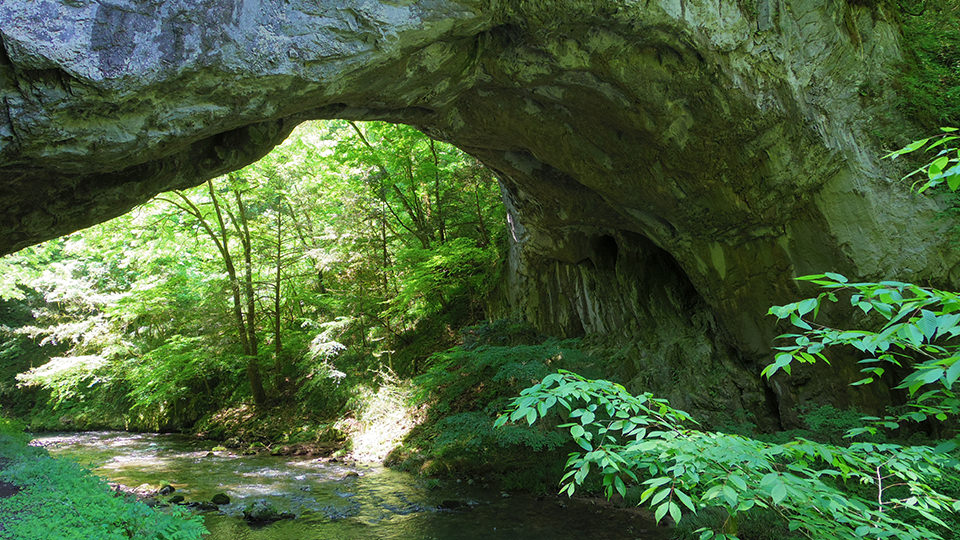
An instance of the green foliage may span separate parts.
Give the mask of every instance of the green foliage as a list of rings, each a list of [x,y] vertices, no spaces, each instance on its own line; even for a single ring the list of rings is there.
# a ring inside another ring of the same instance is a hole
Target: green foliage
[[[750,438],[769,443],[783,444],[799,438],[830,444],[846,444],[847,439],[846,435],[851,429],[863,427],[862,413],[854,409],[841,409],[828,404],[808,403],[799,406],[797,417],[800,421],[800,425],[792,429],[767,432],[759,430],[754,422],[749,421],[750,414],[742,410],[735,410],[727,422],[716,425],[716,429],[721,432]],[[884,432],[869,436],[864,436],[863,440],[876,443],[885,443],[893,439]]]
[[[128,359],[118,370],[129,390],[127,397],[131,401],[130,414],[136,418],[135,424],[155,429],[160,429],[171,426],[188,426],[193,424],[205,410],[214,410],[229,397],[225,389],[241,387],[243,364],[241,358],[210,348],[201,337],[188,338],[180,335],[172,335],[160,346],[137,358]]]
[[[839,409],[831,405],[827,404],[802,407],[799,417],[816,440],[838,444],[842,441],[846,433],[862,425],[862,414],[854,410],[848,409]]]
[[[948,475],[956,477],[960,462],[938,449],[922,446],[907,447],[891,444],[855,443],[845,447],[798,439],[785,444],[772,444],[730,434],[705,432],[695,429],[696,423],[685,413],[648,394],[630,395],[621,385],[601,380],[589,380],[563,370],[522,391],[495,425],[520,422],[532,425],[559,410],[566,423],[559,425],[581,449],[570,454],[560,492],[572,495],[592,474],[600,476],[606,496],[625,496],[629,486],[641,486],[640,503],[652,506],[657,522],[669,515],[675,523],[682,520],[685,513],[697,513],[714,506],[726,512],[724,523],[695,530],[699,538],[737,539],[739,515],[756,509],[773,513],[786,522],[788,530],[811,539],[852,539],[870,537],[917,539],[943,538],[936,529],[946,526],[939,514],[960,510],[960,503],[930,487],[930,482]]]
[[[19,492],[0,500],[0,539],[35,540],[61,539],[92,540],[134,539],[151,540],[187,540],[198,539],[206,533],[200,517],[187,515],[177,510],[166,513],[148,507],[140,502],[132,502],[114,494],[106,483],[74,463],[49,457],[44,450],[26,446],[26,438],[10,421],[0,417],[0,481],[18,485]]]
[[[951,0],[900,1],[903,33],[902,43],[908,59],[904,66],[904,72],[900,79],[902,98],[901,107],[907,114],[926,126],[955,125],[960,121],[960,5]]]
[[[905,179],[916,176],[920,177],[912,186],[922,193],[928,189],[946,183],[950,190],[955,191],[960,187],[960,149],[955,141],[960,139],[956,134],[959,129],[951,127],[944,127],[941,134],[915,141],[900,149],[890,153],[886,157],[893,159],[922,149],[927,152],[936,150],[937,154],[933,160],[908,174]]]
[[[26,425],[22,422],[5,416],[0,413],[0,438],[6,437],[12,441],[12,444],[19,444],[26,445],[29,440],[29,436],[24,432]]]
[[[584,361],[584,357],[577,347],[577,340],[549,340],[536,345],[518,344],[507,346],[496,346],[477,344],[458,347],[434,355],[430,360],[430,368],[424,375],[416,379],[417,385],[428,391],[434,402],[432,410],[437,414],[455,413],[475,410],[479,404],[487,414],[496,414],[505,404],[507,399],[520,390],[561,366],[581,365]],[[472,332],[472,327],[464,332]]]
[[[457,238],[430,250],[419,248],[406,248],[398,253],[396,269],[404,275],[396,296],[390,302],[391,308],[390,312],[416,320],[439,313],[453,302],[473,302],[478,304],[495,283],[498,269],[498,252],[493,246],[478,247],[475,240],[468,238]]]
[[[960,323],[960,294],[896,281],[852,282],[844,275],[829,272],[797,278],[822,287],[818,296],[770,308],[769,313],[799,329],[779,336],[775,360],[762,371],[769,378],[781,370],[789,374],[795,363],[829,362],[827,352],[836,346],[859,350],[862,378],[850,384],[857,386],[893,379],[908,396],[906,405],[881,417],[865,417],[855,426],[846,415],[811,415],[807,422],[821,426],[849,426],[844,437],[877,436],[900,429],[904,422],[948,422],[957,418],[960,405],[953,388],[960,375]],[[857,442],[845,447],[821,445],[816,451],[825,462],[842,451],[842,466],[831,471],[831,476],[847,481],[859,479],[859,489],[848,485],[838,500],[860,506],[874,498],[877,513],[851,531],[854,535],[903,538],[934,537],[939,532],[924,527],[950,531],[958,521],[946,514],[960,510],[960,503],[946,494],[958,494],[958,463],[954,458],[956,443],[946,442],[935,448],[920,446],[906,447],[885,443]],[[906,176],[920,178],[913,183],[920,193],[944,183],[955,192],[960,186],[960,155],[955,128],[942,128],[940,135],[920,140],[888,155],[892,159],[921,149],[938,152],[932,160]],[[840,321],[857,321],[857,328],[847,329],[824,323],[823,318],[838,317]],[[874,481],[868,480],[871,467],[875,470]],[[918,516],[933,524],[921,525]],[[862,516],[873,509],[864,506]],[[797,464],[797,455],[788,464]],[[905,513],[906,508],[920,515]],[[857,523],[850,520],[848,530]]]
[[[328,419],[343,411],[355,385],[367,383],[382,366],[406,375],[421,373],[426,356],[455,343],[456,329],[483,316],[480,299],[495,278],[504,219],[497,181],[476,160],[405,125],[320,122],[307,124],[259,162],[194,189],[164,194],[128,215],[2,259],[0,323],[0,400],[22,412],[31,408],[36,427],[124,427],[136,429],[185,429],[218,409],[239,410],[258,397],[256,378],[264,391],[259,408],[294,405],[300,415]]]
[[[893,281],[853,283],[840,274],[828,273],[799,278],[821,286],[826,290],[818,296],[783,306],[771,307],[770,314],[789,321],[804,332],[779,335],[781,342],[774,363],[764,369],[763,374],[769,377],[781,369],[790,372],[792,362],[810,363],[827,360],[824,351],[830,346],[850,346],[865,354],[861,361],[863,378],[851,384],[858,385],[873,383],[889,372],[907,370],[896,388],[906,389],[912,399],[902,414],[869,419],[872,425],[851,430],[850,434],[875,433],[882,429],[897,429],[904,421],[921,422],[931,417],[943,422],[960,412],[960,402],[952,389],[960,374],[960,351],[956,338],[960,333],[960,294]],[[840,302],[841,298],[875,320],[876,330],[835,328],[814,322],[824,302],[833,303]]]
[[[55,409],[77,398],[82,397],[84,390],[92,387],[103,382],[103,378],[107,361],[102,357],[90,355],[91,356],[53,357],[45,364],[21,374],[16,377],[23,384],[29,386],[41,386],[50,392],[51,405]]]
[[[497,414],[518,391],[560,366],[582,365],[586,360],[574,340],[562,341],[549,340],[536,344],[522,343],[529,339],[541,339],[525,325],[512,321],[498,321],[464,329],[466,344],[431,356],[427,372],[414,380],[420,392],[415,400],[429,405],[423,423],[414,429],[390,460],[408,468],[421,467],[428,474],[455,474],[459,477],[475,475],[492,475],[505,489],[546,490],[552,477],[559,473],[562,460],[558,452],[566,440],[548,427],[509,426],[505,429],[492,429],[492,423]]]
[[[309,344],[307,352],[298,362],[298,370],[302,378],[296,393],[297,402],[306,410],[324,411],[328,414],[335,414],[343,410],[350,398],[350,390],[344,382],[347,374],[337,369],[334,364],[347,347],[334,338],[335,334],[341,332],[351,321],[342,319],[322,324],[323,329]]]

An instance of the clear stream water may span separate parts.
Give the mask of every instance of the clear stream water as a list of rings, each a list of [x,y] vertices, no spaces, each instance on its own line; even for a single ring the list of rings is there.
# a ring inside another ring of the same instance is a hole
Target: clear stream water
[[[376,466],[321,462],[312,458],[269,456],[242,456],[227,452],[210,452],[215,443],[173,435],[135,434],[120,432],[41,434],[32,443],[45,446],[52,455],[72,459],[92,468],[95,473],[111,481],[134,487],[145,483],[155,486],[168,483],[188,501],[207,502],[217,493],[226,493],[232,501],[215,512],[203,513],[210,540],[336,540],[413,539],[418,540],[545,539],[661,540],[667,536],[636,511],[617,509],[596,501],[506,494],[478,486],[459,484],[430,486],[414,476]],[[252,527],[243,520],[242,509],[256,500],[266,500],[281,512],[295,513],[296,517],[264,526]]]

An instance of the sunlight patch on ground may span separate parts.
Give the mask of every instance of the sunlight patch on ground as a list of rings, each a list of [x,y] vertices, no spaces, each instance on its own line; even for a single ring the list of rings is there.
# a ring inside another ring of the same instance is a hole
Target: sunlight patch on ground
[[[212,417],[212,423],[219,424],[225,423],[238,424],[250,421],[255,415],[255,410],[250,404],[244,404],[239,406],[220,410]]]
[[[407,434],[417,425],[423,421],[424,411],[413,404],[413,385],[408,381],[402,381],[391,373],[381,373],[382,384],[376,392],[366,388],[362,388],[361,400],[363,404],[357,419],[345,420],[340,428],[349,433],[354,458],[363,462],[382,462],[390,452],[399,445]]]

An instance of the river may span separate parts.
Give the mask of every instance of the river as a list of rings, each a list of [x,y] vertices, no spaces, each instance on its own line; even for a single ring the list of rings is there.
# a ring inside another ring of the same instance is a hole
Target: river
[[[619,509],[598,501],[502,493],[484,486],[459,483],[440,484],[378,466],[326,462],[311,458],[272,456],[244,456],[225,451],[211,451],[215,443],[175,435],[135,434],[120,432],[41,434],[32,443],[46,447],[52,455],[79,461],[107,480],[129,486],[170,484],[188,502],[208,502],[218,493],[226,494],[231,501],[215,510],[202,513],[212,540],[333,540],[414,539],[418,540],[553,539],[658,540],[667,536],[636,510]],[[260,500],[280,511],[297,516],[262,526],[250,526],[243,518],[243,509]]]

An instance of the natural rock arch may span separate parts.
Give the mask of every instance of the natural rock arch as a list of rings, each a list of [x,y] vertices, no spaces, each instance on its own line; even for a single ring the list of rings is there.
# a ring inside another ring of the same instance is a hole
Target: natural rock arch
[[[685,378],[665,388],[681,406],[763,409],[768,402],[755,365],[767,353],[773,327],[762,319],[768,305],[794,296],[793,275],[829,269],[860,277],[944,281],[958,260],[932,223],[933,201],[916,199],[887,177],[867,134],[873,117],[892,115],[887,79],[899,57],[897,26],[879,8],[853,7],[840,0],[152,0],[4,0],[0,10],[0,199],[6,203],[0,222],[0,252],[6,252],[113,217],[163,190],[190,185],[258,159],[304,118],[382,119],[413,124],[470,152],[500,173],[515,240],[501,303],[552,332],[617,334],[638,343],[636,375],[662,372],[663,380]],[[714,381],[720,396],[688,396],[690,376]],[[798,388],[774,387],[784,414]]]

